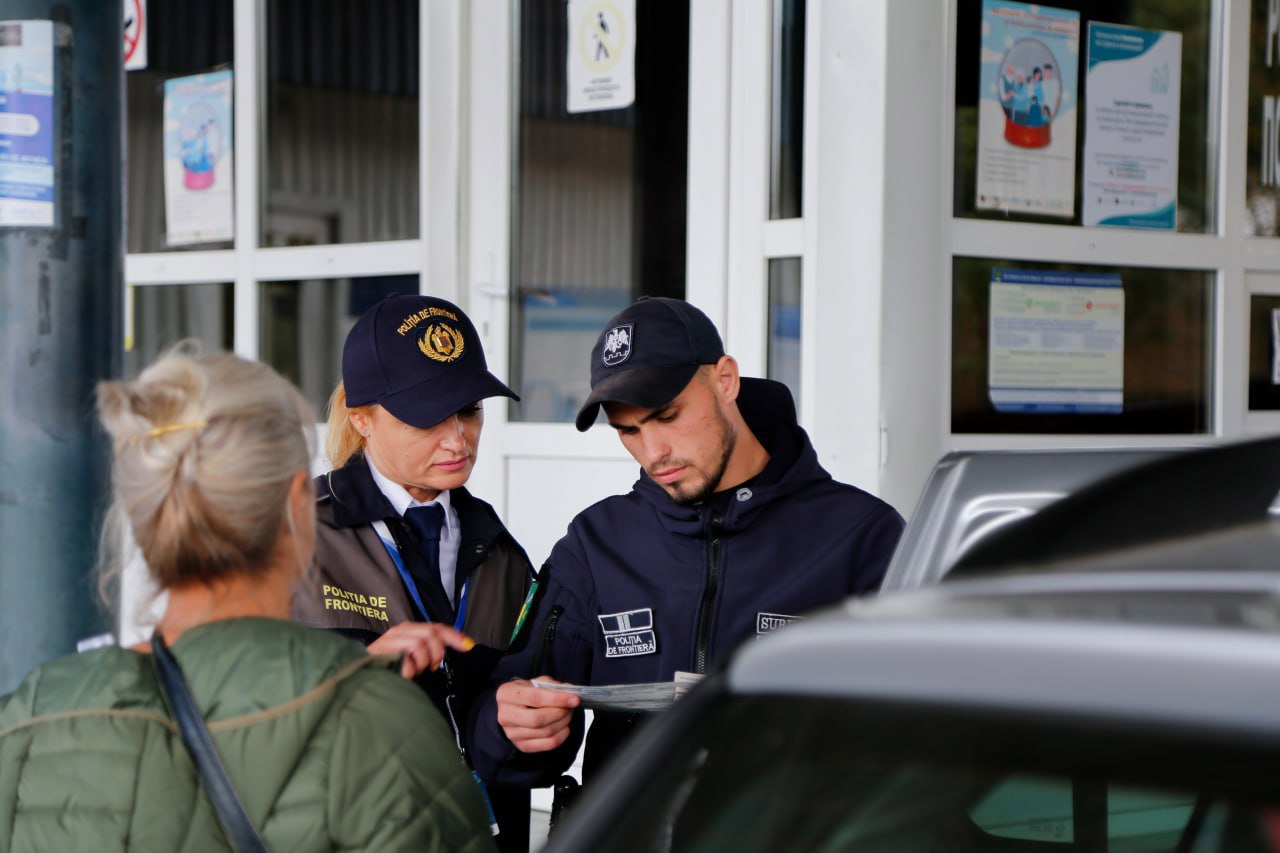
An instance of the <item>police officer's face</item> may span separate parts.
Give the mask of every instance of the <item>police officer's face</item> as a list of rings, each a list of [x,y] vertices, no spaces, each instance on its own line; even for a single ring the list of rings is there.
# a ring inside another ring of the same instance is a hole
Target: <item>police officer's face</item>
[[[652,480],[664,489],[675,503],[686,505],[699,503],[719,488],[736,444],[736,431],[722,408],[724,404],[709,369],[703,367],[678,397],[666,406],[658,409],[646,409],[619,403],[606,403],[604,407],[609,423],[616,429],[623,444]]]
[[[474,466],[483,422],[483,410],[479,402],[456,413],[440,423],[424,429],[404,423],[380,406],[375,405],[351,411],[351,422],[366,439],[365,452],[380,473],[405,488],[417,501],[432,501],[440,492],[462,486],[467,482]]]

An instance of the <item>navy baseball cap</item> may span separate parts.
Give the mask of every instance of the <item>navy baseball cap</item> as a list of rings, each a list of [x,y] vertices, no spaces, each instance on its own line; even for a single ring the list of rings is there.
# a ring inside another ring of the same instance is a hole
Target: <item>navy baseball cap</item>
[[[432,427],[469,405],[488,397],[503,396],[518,400],[518,396],[489,371],[479,336],[472,322],[455,304],[439,298],[420,295],[391,295],[364,313],[348,333],[343,349],[342,378],[349,408],[378,403],[402,422],[418,428]]]
[[[660,297],[643,297],[611,319],[598,338],[591,355],[591,393],[579,411],[575,423],[577,431],[586,431],[596,420],[601,403],[616,402],[651,409],[662,408],[681,393],[701,366],[718,362],[725,354],[721,337],[710,319],[697,308],[682,300]]]

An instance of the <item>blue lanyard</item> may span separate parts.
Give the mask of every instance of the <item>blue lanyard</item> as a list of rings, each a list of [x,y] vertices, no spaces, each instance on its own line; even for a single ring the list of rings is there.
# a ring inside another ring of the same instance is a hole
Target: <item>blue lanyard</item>
[[[416,585],[406,567],[402,557],[395,543],[379,537],[394,563],[420,614],[425,622],[432,621],[422,601]],[[454,626],[456,630],[461,631],[465,621],[468,598],[469,578],[464,581],[459,598]]]

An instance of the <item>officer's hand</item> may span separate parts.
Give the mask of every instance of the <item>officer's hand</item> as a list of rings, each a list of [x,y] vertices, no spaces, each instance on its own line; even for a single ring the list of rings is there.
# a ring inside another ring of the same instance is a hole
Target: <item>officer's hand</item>
[[[531,753],[555,750],[568,739],[573,711],[579,704],[579,698],[572,694],[535,687],[529,680],[512,680],[501,685],[496,692],[498,720],[509,740],[522,752]],[[545,676],[537,680],[559,683]]]
[[[400,670],[403,677],[410,679],[425,671],[438,669],[448,647],[464,653],[475,647],[475,641],[451,627],[439,623],[403,622],[394,626],[368,646],[368,652],[376,654],[404,655]]]

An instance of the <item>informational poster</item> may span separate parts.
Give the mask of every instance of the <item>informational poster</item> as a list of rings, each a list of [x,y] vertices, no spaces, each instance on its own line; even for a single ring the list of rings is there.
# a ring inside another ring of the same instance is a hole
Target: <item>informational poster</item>
[[[635,0],[569,0],[567,5],[568,25],[567,60],[567,112],[574,113],[625,108],[633,103],[635,98],[635,76],[634,69],[636,34]]]
[[[232,71],[226,70],[165,81],[164,112],[164,161],[167,242],[171,245],[233,240]]]
[[[994,407],[1000,412],[1107,414],[1123,411],[1124,325],[1124,294],[1120,275],[993,268],[990,285],[989,367],[989,397]]]
[[[54,22],[47,20],[0,21],[0,226],[29,227],[54,226],[56,221],[55,199],[56,195],[54,100]]]
[[[145,69],[147,65],[147,31],[146,0],[123,0],[124,44],[124,66],[126,71]]]
[[[977,154],[976,209],[1070,218],[1074,217],[1077,104],[1076,83],[1078,71],[1080,16],[1078,12],[1003,0],[983,0]]]
[[[1086,63],[1084,164],[1082,214],[1083,224],[1171,230],[1176,227],[1182,34],[1092,22],[1088,26]]]

